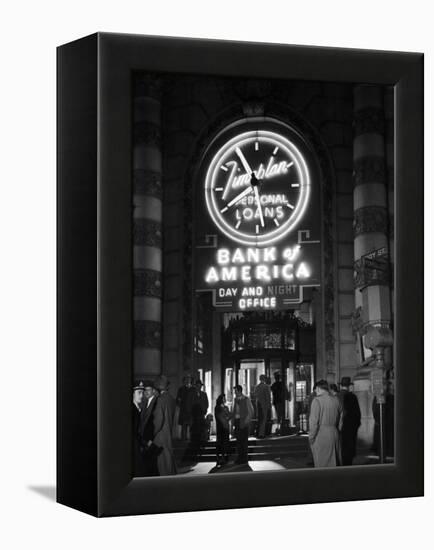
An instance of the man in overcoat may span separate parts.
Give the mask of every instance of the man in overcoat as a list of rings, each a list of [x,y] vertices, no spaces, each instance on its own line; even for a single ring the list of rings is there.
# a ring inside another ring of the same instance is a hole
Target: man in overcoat
[[[341,465],[340,437],[339,432],[342,426],[342,407],[339,400],[329,394],[328,387],[328,383],[324,380],[319,380],[316,385],[316,396],[311,405],[309,421],[309,442],[311,446],[315,467],[331,467]]]
[[[351,465],[356,454],[356,446],[358,430],[361,424],[361,413],[358,401],[357,396],[349,390],[351,382],[350,377],[343,377],[341,381],[341,391],[337,394],[342,406],[343,412],[343,418],[341,434],[342,458],[342,465]]]
[[[168,381],[166,376],[162,375],[155,381],[155,386],[159,393],[156,402],[153,415],[154,417],[154,436],[153,443],[158,447],[160,447],[160,451],[157,457],[157,461],[158,471],[160,476],[173,475],[177,474],[177,469],[174,457],[172,443],[172,433],[176,404],[175,400],[168,391]]]
[[[189,405],[191,412],[192,423],[191,428],[191,438],[196,445],[200,446],[201,443],[204,443],[207,438],[206,435],[206,423],[205,418],[209,405],[209,401],[206,392],[202,391],[203,384],[201,380],[197,380],[194,385],[194,389],[190,392],[189,397],[190,401]]]

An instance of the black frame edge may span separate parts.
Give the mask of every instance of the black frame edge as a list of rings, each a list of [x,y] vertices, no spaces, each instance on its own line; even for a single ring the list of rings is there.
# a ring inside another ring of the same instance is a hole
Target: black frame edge
[[[58,415],[58,501],[91,514],[103,516],[156,513],[415,496],[423,496],[423,225],[414,223],[423,213],[423,54],[197,40],[99,33],[85,39],[90,57],[95,54],[95,67],[101,71],[98,105],[101,115],[99,122],[100,142],[95,141],[95,163],[81,160],[81,171],[85,169],[90,201],[84,217],[92,238],[84,256],[78,265],[88,265],[90,281],[81,281],[75,292],[89,313],[79,332],[81,339],[63,340],[70,322],[65,316],[65,297],[61,305],[62,285],[66,284],[65,269],[72,266],[73,252],[61,256],[65,239],[62,235],[62,206],[67,198],[62,191],[78,202],[73,189],[65,189],[66,182],[79,170],[69,158],[69,164],[59,160],[59,233],[58,242],[59,264]],[[131,479],[129,452],[131,432],[129,414],[131,363],[131,305],[125,302],[131,291],[131,252],[124,244],[130,242],[131,130],[129,87],[131,72],[137,70],[210,73],[207,58],[214,54],[213,74],[274,77],[310,79],[309,74],[320,80],[371,82],[395,85],[397,92],[397,126],[399,130],[396,148],[397,188],[397,256],[406,260],[397,264],[397,315],[396,350],[401,365],[412,364],[398,379],[397,452],[401,457],[395,466],[376,466],[328,471],[300,470],[285,473],[237,474],[191,478]],[[96,203],[99,199],[101,208],[99,253],[101,302],[100,311],[96,310],[97,270],[97,222]],[[63,115],[60,99],[76,104],[80,90],[59,92],[59,122]],[[85,475],[78,473],[78,464],[71,463],[75,452],[81,461],[89,451]],[[83,236],[82,224],[75,221],[78,232],[71,240],[78,249]],[[65,71],[66,47],[60,48],[59,76]],[[59,123],[59,152],[64,150],[65,126]],[[95,294],[89,293],[89,304],[79,293],[81,283],[83,291],[94,286]],[[414,268],[412,289],[403,287],[409,279],[409,261]],[[97,145],[101,156],[100,173],[96,169]],[[96,331],[96,316],[101,315],[101,334]],[[80,348],[89,355],[78,363]],[[85,321],[91,319],[91,330],[86,333]],[[260,56],[260,64],[255,64],[253,52]],[[84,403],[83,410],[75,408],[82,398]],[[74,444],[85,447],[67,452]],[[97,358],[103,367],[97,375]],[[102,353],[97,357],[98,336]],[[97,78],[95,69],[95,99],[97,92]],[[78,390],[85,390],[82,395],[72,395]],[[71,47],[82,48],[77,40]],[[422,102],[415,108],[412,104],[415,100]],[[97,194],[97,176],[101,184]]]
[[[93,515],[97,513],[97,268],[97,35],[92,35],[57,48],[57,55],[57,421],[57,502]]]

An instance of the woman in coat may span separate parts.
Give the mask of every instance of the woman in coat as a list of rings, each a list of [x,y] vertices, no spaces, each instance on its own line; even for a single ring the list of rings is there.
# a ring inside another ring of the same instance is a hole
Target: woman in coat
[[[311,446],[315,467],[331,467],[341,465],[341,455],[339,431],[342,426],[342,406],[339,400],[329,394],[328,387],[328,383],[324,380],[320,380],[316,385],[316,396],[311,405],[309,420],[309,442]]]
[[[229,448],[230,426],[231,413],[226,405],[226,398],[224,394],[220,394],[217,399],[214,414],[216,422],[216,427],[217,439],[216,443],[217,461],[217,465],[220,466],[228,462]]]

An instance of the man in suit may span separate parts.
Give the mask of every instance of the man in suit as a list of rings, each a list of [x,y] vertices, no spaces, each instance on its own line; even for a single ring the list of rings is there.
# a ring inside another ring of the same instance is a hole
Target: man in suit
[[[342,406],[343,414],[343,420],[341,434],[342,456],[342,465],[351,465],[356,454],[356,447],[357,435],[361,422],[361,413],[357,397],[355,394],[350,391],[351,379],[348,377],[343,377],[341,381],[341,391],[337,394]]]
[[[144,464],[141,449],[142,451],[142,445],[140,433],[140,419],[145,397],[144,390],[144,385],[143,381],[139,381],[134,384],[133,389],[132,418],[133,444],[133,460],[134,476],[144,476]]]
[[[266,375],[260,375],[260,383],[256,387],[254,393],[257,405],[258,426],[257,435],[258,438],[264,438],[266,434],[266,426],[269,415],[269,412],[271,408],[271,394],[270,387],[266,383]]]
[[[144,466],[144,476],[154,476],[158,475],[157,458],[159,451],[158,447],[153,443],[154,437],[154,412],[157,400],[158,393],[156,390],[152,381],[145,381],[144,386],[145,401],[141,412],[140,425],[139,431],[142,444],[142,450]]]

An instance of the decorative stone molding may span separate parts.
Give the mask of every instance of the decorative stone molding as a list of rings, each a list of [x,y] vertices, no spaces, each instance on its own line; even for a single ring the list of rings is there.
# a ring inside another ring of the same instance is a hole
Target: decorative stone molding
[[[354,237],[367,233],[371,233],[375,232],[380,233],[387,234],[388,228],[388,216],[387,209],[382,206],[365,206],[354,211],[354,219],[353,223]]]
[[[378,107],[370,106],[355,112],[354,121],[354,130],[355,136],[368,133],[373,133],[384,134],[385,129],[384,114],[383,109]]]
[[[355,288],[363,288],[375,285],[390,285],[390,267],[387,261],[381,269],[373,268],[362,260],[364,259],[357,259],[354,264],[354,282]]]
[[[373,349],[381,347],[391,347],[393,344],[393,333],[391,328],[383,323],[383,326],[375,326],[369,325],[366,330],[365,341],[365,346],[373,350]]]
[[[141,246],[153,246],[159,248],[162,246],[162,224],[156,221],[143,218],[134,220],[133,227],[133,244]]]
[[[133,175],[133,185],[134,193],[138,195],[143,195],[150,196],[162,199],[162,182],[161,173],[149,170],[135,169]]]
[[[364,324],[363,311],[362,307],[358,306],[354,311],[352,315],[351,322],[352,330],[353,334],[358,334],[356,333],[362,332]]]
[[[161,349],[162,337],[162,327],[161,323],[155,321],[141,320],[134,320],[134,347],[140,347]]]
[[[386,183],[386,170],[384,157],[376,156],[366,156],[354,161],[354,167],[353,178],[354,186],[360,185],[366,183]]]
[[[135,296],[145,296],[158,298],[162,298],[162,287],[161,272],[156,271],[149,269],[144,269],[140,270],[136,269],[134,272],[133,291]]]

